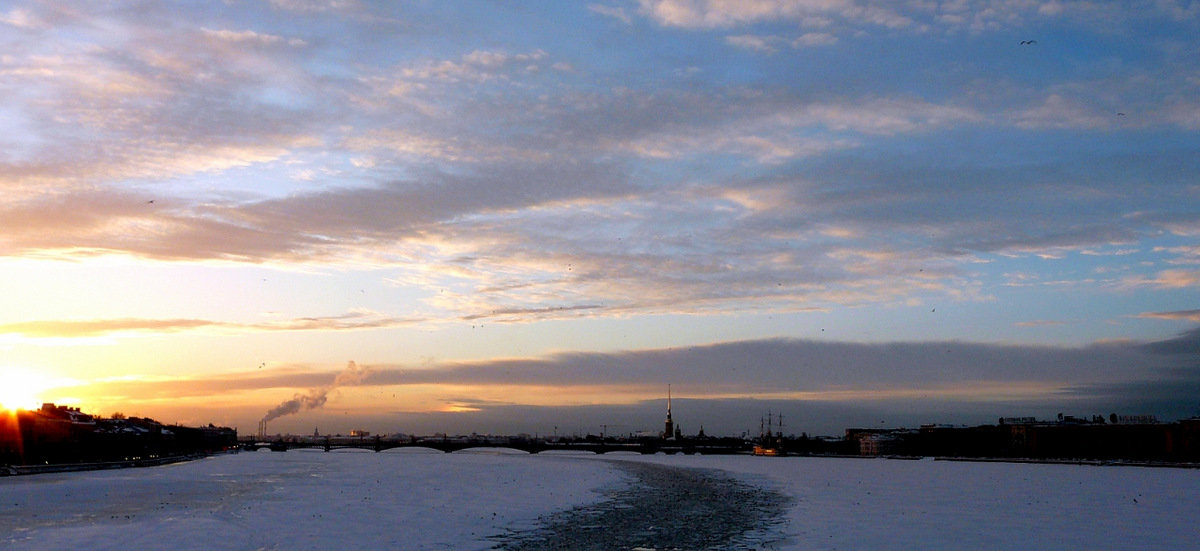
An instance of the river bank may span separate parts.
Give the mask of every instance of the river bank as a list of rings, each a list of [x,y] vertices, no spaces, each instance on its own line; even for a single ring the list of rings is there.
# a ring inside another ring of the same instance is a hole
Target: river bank
[[[0,465],[0,476],[15,476],[58,473],[118,469],[151,467],[196,460],[215,455],[211,453],[204,453],[200,454],[194,454],[116,461],[47,464],[35,465]],[[223,453],[237,453],[235,452],[219,452]]]

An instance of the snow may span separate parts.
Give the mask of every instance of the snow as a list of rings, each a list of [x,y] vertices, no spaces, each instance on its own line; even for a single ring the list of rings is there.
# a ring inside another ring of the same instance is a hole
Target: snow
[[[0,548],[13,550],[92,549],[420,549],[488,549],[494,544],[487,537],[533,526],[539,515],[600,499],[597,489],[626,480],[613,461],[640,461],[725,471],[736,478],[775,489],[792,497],[783,527],[786,549],[1193,549],[1200,532],[1200,470],[1160,468],[819,458],[766,458],[743,456],[551,456],[488,452],[444,454],[394,450],[380,453],[302,451],[245,453],[162,467],[0,478]]]
[[[347,450],[335,452],[307,451],[242,453],[164,467],[0,478],[0,548],[13,550],[84,549],[107,550],[322,549],[488,549],[493,544],[485,538],[513,527],[531,527],[537,515],[598,499],[592,489],[619,480],[621,475],[604,463],[501,453],[418,453],[395,451],[379,453]]]
[[[654,456],[645,460],[667,464],[729,471],[744,480],[773,487],[791,496],[794,501],[786,516],[787,549],[888,549],[1093,550],[1110,549],[1133,550],[1196,549],[1200,538],[1200,469],[1044,464],[992,463],[843,458],[712,456]]]

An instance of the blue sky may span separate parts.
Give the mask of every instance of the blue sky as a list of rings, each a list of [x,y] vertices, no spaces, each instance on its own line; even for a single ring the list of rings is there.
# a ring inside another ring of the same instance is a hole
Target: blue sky
[[[56,400],[94,410],[251,427],[275,405],[315,394],[329,399],[274,421],[281,430],[534,431],[570,415],[587,431],[619,414],[639,429],[656,427],[666,383],[711,431],[734,431],[769,407],[820,433],[869,422],[973,422],[1024,414],[1154,413],[1164,418],[1197,415],[1195,355],[1162,352],[1166,343],[1194,342],[1200,307],[1200,3],[1179,1],[1128,2],[763,0],[735,2],[671,0],[553,3],[275,0],[214,3],[13,3],[0,9],[0,186],[0,366],[31,391],[7,401]]]

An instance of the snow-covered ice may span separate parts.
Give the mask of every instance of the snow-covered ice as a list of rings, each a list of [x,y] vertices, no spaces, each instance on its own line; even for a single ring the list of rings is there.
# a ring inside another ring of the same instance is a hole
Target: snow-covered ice
[[[249,549],[488,549],[495,543],[489,537],[534,526],[539,516],[601,499],[600,489],[629,479],[611,461],[645,461],[674,466],[723,470],[740,480],[776,489],[792,499],[780,529],[787,549],[1195,549],[1200,536],[1200,470],[1095,466],[817,458],[766,458],[739,456],[564,456],[485,453],[445,454],[395,450],[379,453],[297,451],[235,454],[164,467],[0,478],[0,548],[15,550],[94,549]]]
[[[493,545],[485,538],[513,526],[531,526],[538,515],[595,499],[594,488],[619,480],[619,474],[602,463],[564,458],[482,453],[344,452],[305,451],[244,453],[161,467],[0,478],[0,548],[18,550],[87,549],[91,550],[338,549],[486,549]]]
[[[722,469],[752,481],[775,486],[794,500],[787,514],[785,549],[870,549],[1081,550],[1137,550],[1200,549],[1200,470],[1191,469],[1057,464],[991,463],[844,458],[713,456],[653,456],[644,460],[694,467]]]

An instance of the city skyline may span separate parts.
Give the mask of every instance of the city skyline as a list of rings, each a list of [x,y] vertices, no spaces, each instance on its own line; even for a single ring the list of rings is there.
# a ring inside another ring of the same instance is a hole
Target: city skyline
[[[785,412],[797,432],[924,422],[979,423],[1010,415],[1149,413],[1168,420],[1200,413],[1200,43],[1200,4],[1178,1],[1089,3],[986,0],[943,2],[643,0],[537,4],[266,0],[214,4],[17,2],[1,10],[0,112],[0,366],[7,379],[0,406],[29,407],[44,401],[183,423],[217,423],[249,430],[266,416],[283,432],[370,430],[386,432],[543,432],[560,425],[597,433],[601,424],[660,428],[668,383],[683,430],[726,434],[753,428],[766,409]]]

